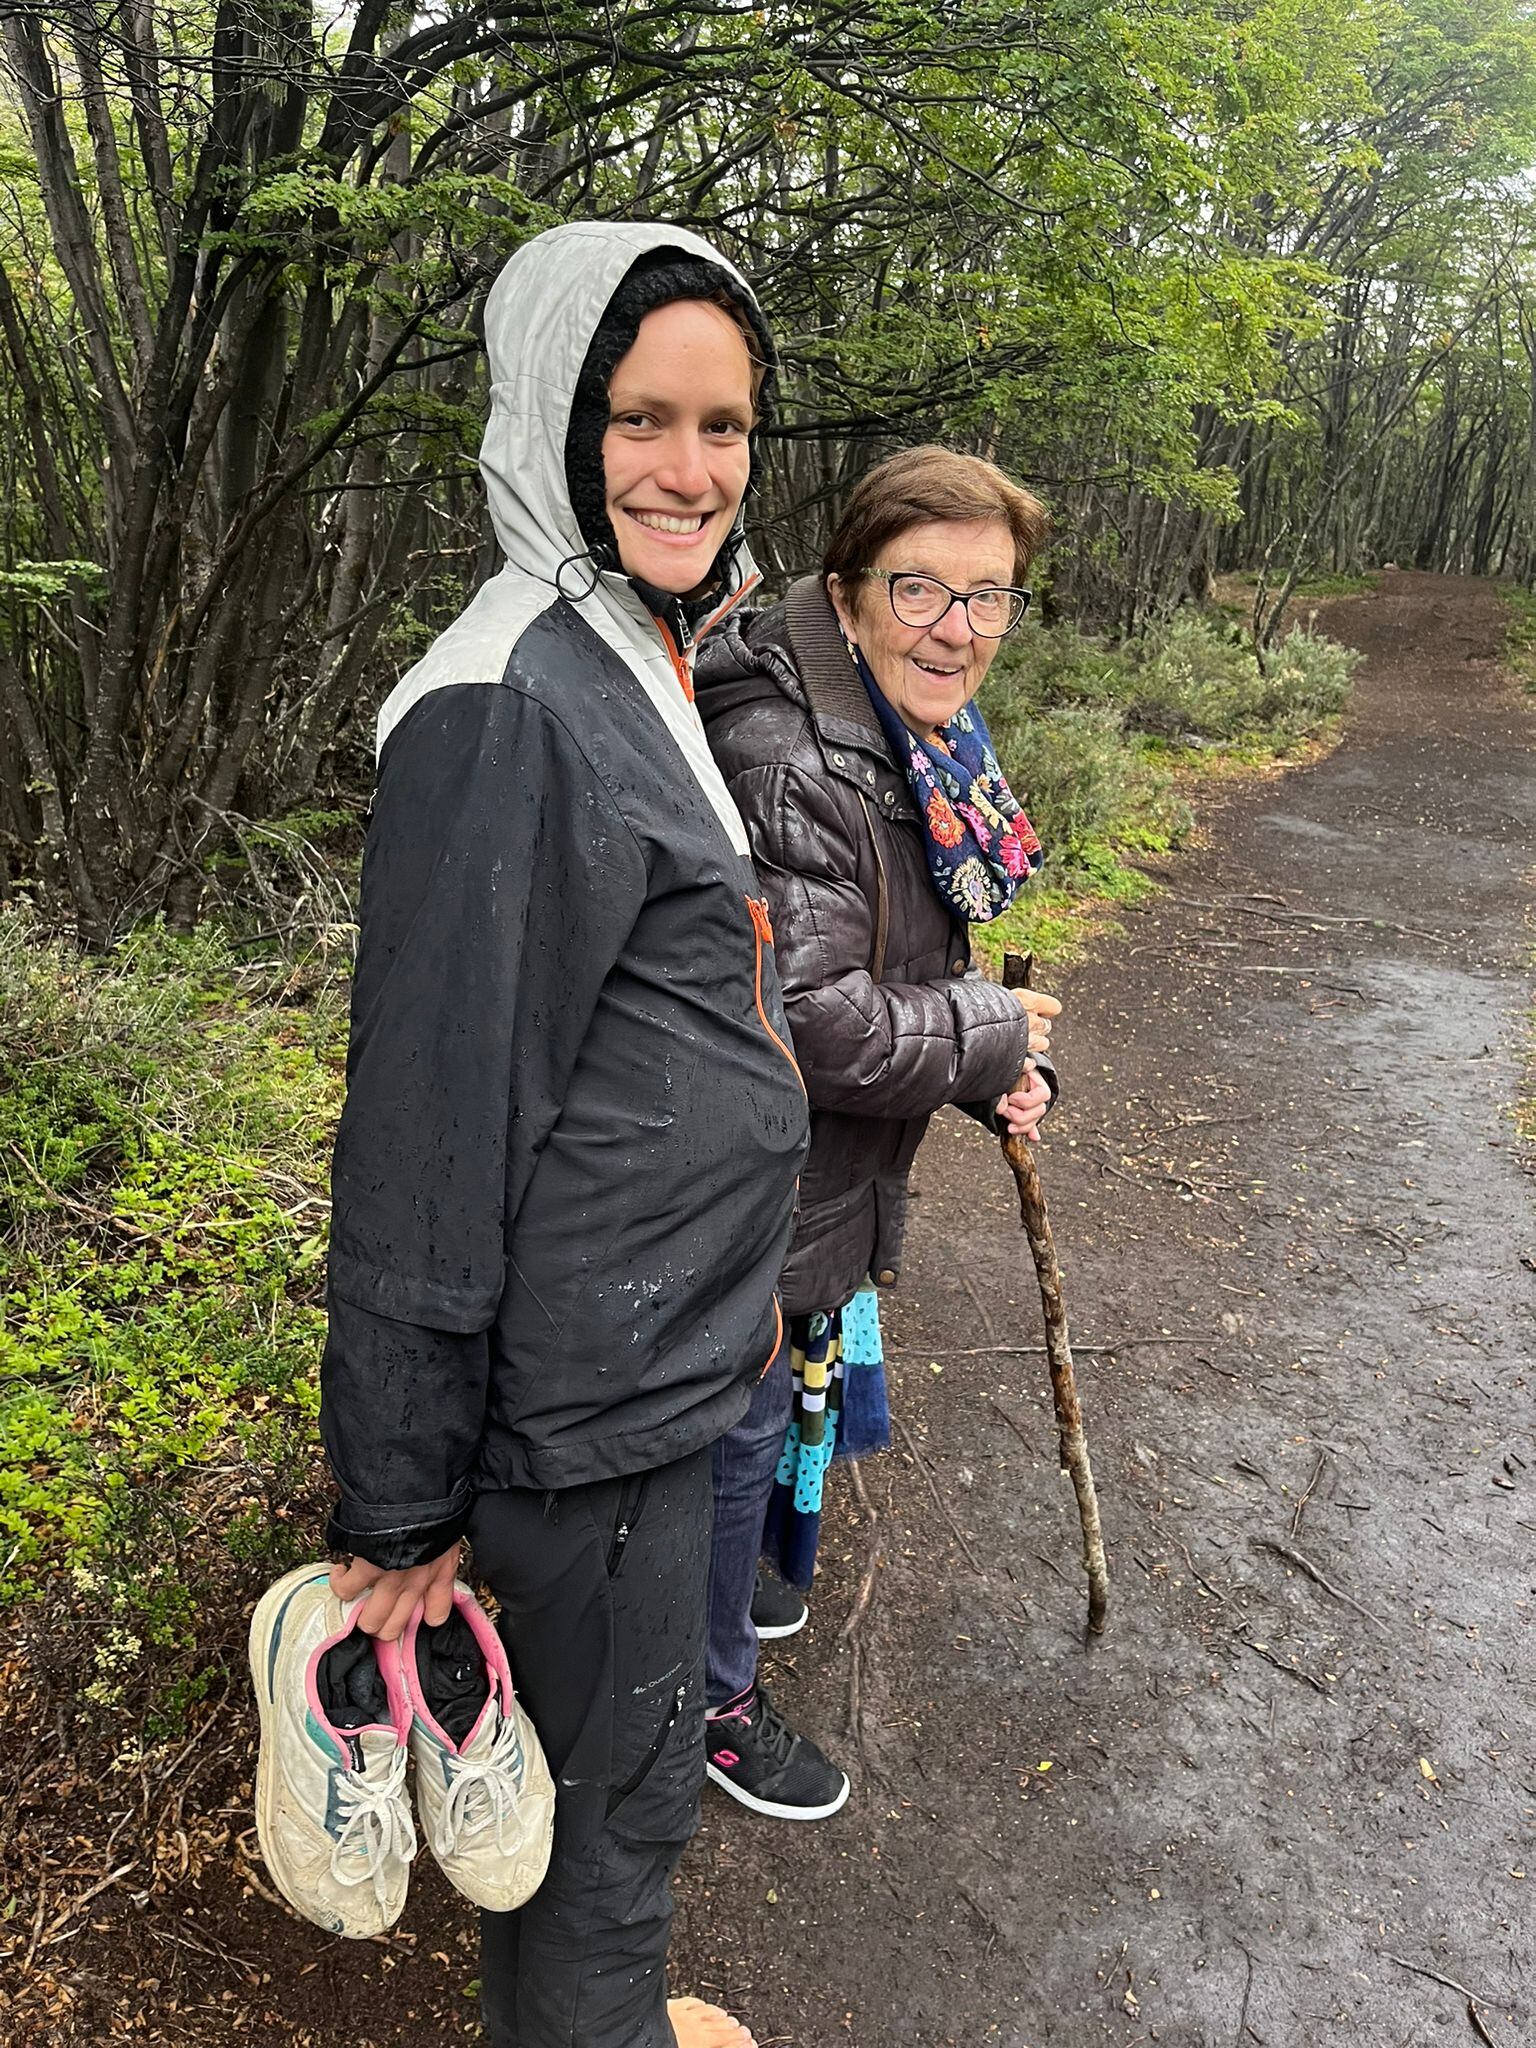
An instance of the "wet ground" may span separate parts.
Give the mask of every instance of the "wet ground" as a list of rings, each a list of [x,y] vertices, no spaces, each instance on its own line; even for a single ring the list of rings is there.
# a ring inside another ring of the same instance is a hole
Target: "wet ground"
[[[919,1157],[908,1264],[887,1318],[899,1446],[861,1469],[869,1512],[844,1501],[832,1519],[810,1625],[769,1667],[780,1704],[850,1766],[856,1789],[835,1821],[799,1829],[753,1817],[712,1791],[680,1884],[678,1988],[715,1993],[748,2017],[764,2048],[1314,2048],[1536,2041],[1536,1457],[1532,1330],[1536,1220],[1509,1113],[1530,979],[1536,714],[1497,671],[1502,615],[1492,586],[1390,574],[1376,597],[1335,602],[1319,622],[1368,654],[1343,745],[1325,761],[1229,795],[1204,850],[1171,868],[1168,891],[1068,979],[1056,1047],[1067,1093],[1043,1154],[1114,1572],[1109,1633],[1089,1647],[1072,1496],[1054,1460],[1038,1305],[1006,1168],[979,1129],[945,1115]],[[475,2032],[470,1915],[422,1868],[402,1933],[379,1944],[328,1944],[235,1878],[247,1804],[202,1755],[182,1759],[223,1849],[193,1883],[153,1896],[111,1884],[48,1946],[1,2036],[7,2048],[117,2039],[331,2048],[415,2048]]]

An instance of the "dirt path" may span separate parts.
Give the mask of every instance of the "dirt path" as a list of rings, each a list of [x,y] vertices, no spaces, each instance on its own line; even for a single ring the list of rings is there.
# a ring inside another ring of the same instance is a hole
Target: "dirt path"
[[[888,1560],[861,1644],[864,1766],[846,1814],[815,1830],[755,1823],[714,1796],[688,1872],[684,1965],[738,2000],[764,2041],[865,2048],[1161,2042],[1183,2048],[1476,2042],[1464,1995],[1407,1965],[1468,1987],[1498,2048],[1536,2039],[1536,1660],[1532,1654],[1536,1489],[1531,1334],[1535,1224],[1506,1113],[1527,992],[1536,720],[1497,674],[1500,610],[1491,586],[1391,574],[1378,597],[1335,603],[1320,623],[1368,655],[1345,743],[1324,763],[1233,799],[1202,854],[1106,957],[1071,976],[1058,1044],[1068,1093],[1044,1161],[1079,1337],[1117,1346],[1081,1367],[1114,1561],[1116,1603],[1108,1640],[1085,1650],[1071,1493],[1056,1476],[1041,1361],[970,1349],[1039,1339],[1007,1178],[980,1131],[942,1118],[919,1161],[911,1254],[892,1316],[898,1403],[978,1571],[908,1457],[866,1468]],[[849,1650],[837,1637],[866,1549],[852,1526],[777,1683],[781,1701],[848,1753]]]
[[[1497,674],[1500,610],[1491,586],[1393,575],[1377,597],[1332,605],[1322,623],[1369,654],[1346,740],[1328,761],[1230,798],[1205,854],[1179,862],[1168,894],[1070,982],[1058,1045],[1068,1093],[1044,1161],[1079,1339],[1111,1347],[1080,1363],[1115,1570],[1110,1636],[1086,1650],[1071,1493],[1055,1473],[1042,1361],[981,1348],[1039,1341],[1008,1179],[991,1140],[946,1116],[920,1157],[909,1264],[889,1319],[896,1404],[925,1470],[903,1449],[865,1468],[886,1560],[858,1647],[862,1711],[849,1730],[851,1648],[839,1635],[869,1550],[857,1516],[834,1516],[811,1626],[774,1664],[780,1702],[850,1763],[857,1787],[844,1814],[814,1829],[757,1821],[712,1792],[682,1879],[678,1983],[724,1994],[770,2048],[1248,2048],[1407,2048],[1478,2040],[1459,1983],[1485,2001],[1482,2038],[1505,2048],[1536,2038],[1536,1667],[1531,1640],[1536,1464],[1530,1362],[1536,1228],[1506,1113],[1527,986],[1536,717]],[[475,2034],[471,1917],[424,1864],[402,1933],[381,1944],[327,1943],[233,1880],[227,1852],[200,1879],[154,1895],[62,1867],[31,1925],[39,1965],[0,2028],[4,2048],[128,2040],[292,2048],[415,2048]],[[249,1819],[232,1752],[197,1787],[204,1822],[236,1838]]]

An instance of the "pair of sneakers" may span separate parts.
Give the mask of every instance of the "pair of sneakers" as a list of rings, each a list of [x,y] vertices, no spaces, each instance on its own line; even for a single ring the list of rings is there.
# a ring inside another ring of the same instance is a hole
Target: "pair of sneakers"
[[[427,1627],[419,1610],[398,1642],[380,1642],[357,1627],[365,1596],[344,1603],[330,1590],[328,1565],[314,1563],[289,1573],[265,1593],[252,1618],[248,1651],[261,1721],[255,1820],[264,1861],[279,1891],[305,1918],[337,1935],[364,1939],[392,1927],[403,1909],[417,1837],[406,1784],[407,1762],[414,1762],[417,1805],[433,1854],[452,1885],[478,1906],[513,1911],[536,1890],[548,1866],[555,1791],[536,1733],[516,1700],[506,1656],[493,1625],[468,1587],[456,1580],[449,1620]]]

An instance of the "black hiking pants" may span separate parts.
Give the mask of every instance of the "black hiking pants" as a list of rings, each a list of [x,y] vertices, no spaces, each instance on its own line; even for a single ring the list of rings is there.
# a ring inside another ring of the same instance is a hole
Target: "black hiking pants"
[[[491,1585],[501,1609],[500,1628],[520,1698],[538,1731],[557,1787],[553,1847],[548,1874],[539,1891],[516,1913],[481,1913],[483,2015],[490,2048],[676,2048],[665,2010],[672,1877],[683,1848],[697,1826],[704,1769],[703,1670],[711,1514],[711,1451],[641,1474],[548,1492],[514,1489],[480,1495],[468,1527],[478,1573]]]

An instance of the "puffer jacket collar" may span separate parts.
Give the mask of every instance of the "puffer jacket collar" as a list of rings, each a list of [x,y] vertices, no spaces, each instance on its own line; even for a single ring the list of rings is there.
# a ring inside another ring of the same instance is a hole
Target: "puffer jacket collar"
[[[904,771],[892,761],[888,743],[851,659],[821,577],[811,574],[792,583],[782,604],[738,624],[732,621],[717,639],[699,650],[699,690],[708,694],[755,672],[766,673],[784,696],[808,712],[827,774],[849,785],[883,817],[916,819],[918,815]]]

